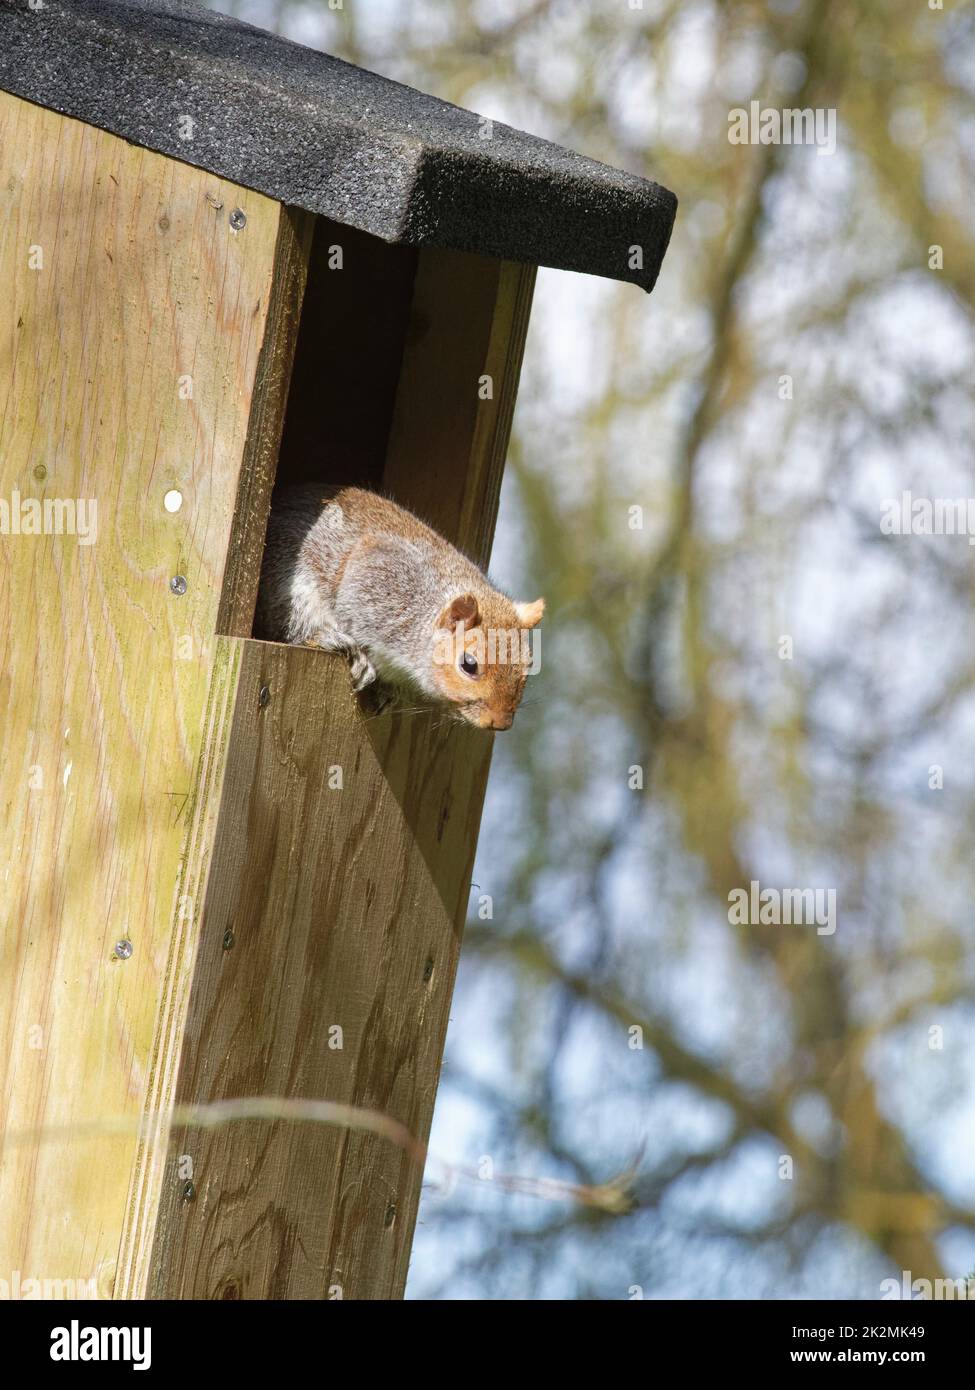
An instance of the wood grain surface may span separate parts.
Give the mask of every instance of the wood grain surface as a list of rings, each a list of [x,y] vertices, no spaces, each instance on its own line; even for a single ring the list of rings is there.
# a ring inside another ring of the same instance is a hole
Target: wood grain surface
[[[102,1295],[111,1292],[137,1152],[136,1134],[13,1144],[9,1133],[122,1118],[136,1124],[168,1058],[158,1045],[159,1001],[183,969],[180,876],[215,655],[214,631],[249,420],[262,409],[258,377],[283,219],[278,204],[56,114],[0,93],[0,502],[94,500],[98,524],[94,544],[65,534],[0,534],[0,1126],[6,1137],[0,1162],[0,1270],[37,1278],[95,1280]],[[228,215],[239,207],[247,218],[243,230],[232,231]],[[181,510],[166,511],[164,495],[179,491]],[[130,941],[131,958],[118,958],[115,944]],[[176,575],[186,578],[185,594],[170,589]]]
[[[493,736],[424,714],[364,719],[351,698],[346,664],[322,651],[229,641],[221,669],[239,668],[218,811],[176,1099],[187,1105],[255,1095],[338,1101],[385,1112],[425,1141],[432,1118]],[[155,1248],[129,1287],[158,1298],[392,1298],[404,1290],[422,1175],[415,1162],[383,1138],[291,1121],[249,1120],[216,1130],[182,1129],[171,1136]],[[533,270],[452,253],[421,252],[382,485],[483,561],[489,551],[531,296]],[[484,372],[494,373],[494,393],[483,400],[478,385]]]

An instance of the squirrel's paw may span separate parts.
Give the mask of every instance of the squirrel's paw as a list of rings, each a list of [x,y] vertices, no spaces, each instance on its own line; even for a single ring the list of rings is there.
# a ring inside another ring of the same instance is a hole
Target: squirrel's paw
[[[360,693],[368,686],[372,685],[377,680],[377,674],[375,668],[362,650],[355,650],[350,657],[350,671],[353,687],[356,693]]]

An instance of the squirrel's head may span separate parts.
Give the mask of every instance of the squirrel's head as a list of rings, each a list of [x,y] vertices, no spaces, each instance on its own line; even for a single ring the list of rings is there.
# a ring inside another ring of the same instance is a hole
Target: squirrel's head
[[[441,698],[450,705],[456,717],[483,729],[504,730],[510,728],[522,697],[528,673],[538,667],[528,634],[542,620],[544,599],[519,604],[493,591],[475,596],[472,592],[458,595],[447,604],[437,620],[434,642],[432,680]]]

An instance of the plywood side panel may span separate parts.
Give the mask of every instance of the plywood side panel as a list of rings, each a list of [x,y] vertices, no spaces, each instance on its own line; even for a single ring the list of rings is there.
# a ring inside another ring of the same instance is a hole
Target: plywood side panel
[[[215,652],[213,636],[249,419],[262,416],[261,370],[282,230],[280,205],[68,119],[0,93],[0,522],[0,714],[0,1126],[4,1131],[77,1125],[100,1117],[141,1116],[163,1055],[156,1036],[163,981],[180,969],[178,884]],[[111,1290],[137,1146],[135,1135],[4,1148],[0,1165],[0,1268],[32,1277],[96,1279],[103,1295]],[[24,534],[23,500],[60,506],[48,515],[96,521],[93,535]],[[168,491],[182,494],[180,511],[163,507]],[[239,206],[247,222],[234,232],[228,217]],[[117,958],[118,941],[131,942],[131,958]],[[176,575],[187,581],[182,595],[170,588]]]

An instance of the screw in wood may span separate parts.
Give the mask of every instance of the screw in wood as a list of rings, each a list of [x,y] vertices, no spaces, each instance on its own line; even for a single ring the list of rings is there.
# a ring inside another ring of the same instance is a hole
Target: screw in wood
[[[259,707],[264,708],[270,703],[271,693],[269,687],[265,685],[260,688],[258,698]]]
[[[239,231],[243,229],[246,224],[246,215],[239,207],[230,212],[229,221],[231,228],[235,231]]]
[[[188,584],[184,576],[180,575],[174,575],[170,581],[170,589],[176,595],[183,595],[187,592]]]
[[[188,1202],[194,1201],[196,1197],[196,1190],[193,1181],[188,1181],[183,1185],[182,1193],[183,1199]]]
[[[121,939],[115,943],[114,952],[114,956],[121,960],[127,960],[132,956],[134,948],[130,940],[126,939]]]

